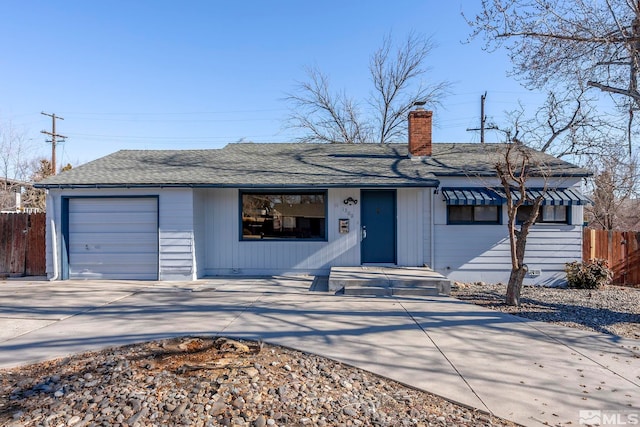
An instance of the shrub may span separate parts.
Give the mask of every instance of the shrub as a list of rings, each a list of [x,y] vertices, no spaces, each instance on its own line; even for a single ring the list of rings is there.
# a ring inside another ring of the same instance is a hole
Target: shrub
[[[586,289],[597,289],[605,286],[611,283],[613,276],[612,270],[608,268],[608,264],[606,260],[602,259],[595,259],[582,262],[577,261],[566,263],[565,270],[569,288]]]

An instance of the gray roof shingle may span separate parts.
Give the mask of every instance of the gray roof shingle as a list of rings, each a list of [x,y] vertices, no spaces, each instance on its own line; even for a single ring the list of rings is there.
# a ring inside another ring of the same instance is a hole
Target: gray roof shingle
[[[437,186],[440,176],[495,176],[493,166],[502,144],[433,144],[433,156],[425,158],[409,158],[407,144],[329,144],[307,143],[234,143],[220,149],[198,150],[122,150],[42,181],[37,186],[49,188],[59,187],[182,186],[253,187],[275,187],[410,186]],[[589,176],[588,171],[543,153],[532,151],[535,162],[543,163],[553,176]]]

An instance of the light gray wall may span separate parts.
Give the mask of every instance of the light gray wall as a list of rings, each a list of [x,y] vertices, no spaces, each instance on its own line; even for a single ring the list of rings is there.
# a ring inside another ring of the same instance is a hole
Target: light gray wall
[[[328,242],[307,241],[240,241],[239,189],[207,189],[205,199],[205,225],[206,257],[204,261],[204,271],[206,275],[242,274],[247,275],[271,275],[292,273],[327,274],[331,266],[360,265],[360,222],[359,205],[345,205],[342,201],[348,197],[359,199],[359,189],[329,189],[328,194]],[[348,234],[340,234],[338,230],[338,218],[350,219],[350,230]]]
[[[55,271],[54,266],[52,227],[55,229],[57,245],[57,272],[61,272],[62,249],[61,228],[61,198],[65,196],[72,197],[77,196],[88,197],[141,196],[157,196],[159,201],[159,280],[191,280],[197,278],[194,263],[194,235],[193,192],[190,188],[182,189],[167,189],[151,188],[149,189],[75,189],[49,190],[47,198],[47,247],[46,251],[48,276],[52,277]]]
[[[397,264],[400,266],[422,266],[430,263],[430,222],[431,218],[430,199],[430,194],[434,188],[402,188],[397,190]]]
[[[447,225],[446,204],[441,194],[434,198],[435,258],[434,269],[455,281],[468,282],[507,283],[511,269],[510,252],[506,222],[506,206],[502,207],[503,225]],[[536,224],[531,229],[527,241],[525,261],[530,270],[540,270],[540,276],[528,275],[525,279],[524,284],[554,286],[563,284],[565,280],[564,265],[568,262],[582,259],[582,236],[583,206],[571,206],[571,224]],[[549,187],[569,187],[574,186],[580,189],[580,179],[563,179],[556,182],[548,182]],[[463,182],[469,178],[460,178],[441,181],[441,187],[454,186],[472,186],[474,181]],[[544,185],[544,180],[530,185]]]
[[[207,192],[205,189],[193,189],[193,221],[194,229],[193,236],[195,247],[194,255],[196,267],[196,277],[203,277],[205,273],[206,243],[206,226],[205,215]]]
[[[194,248],[193,193],[192,189],[163,189],[158,192],[159,198],[159,256],[160,280],[191,280],[196,278],[194,260],[195,246]]]
[[[328,189],[328,240],[324,242],[289,242],[240,241],[238,189],[80,189],[76,190],[51,190],[48,197],[47,216],[47,273],[54,274],[51,227],[55,227],[58,252],[58,271],[60,271],[60,206],[61,196],[111,196],[136,195],[159,196],[159,276],[161,280],[189,280],[208,275],[245,274],[268,275],[292,273],[327,274],[331,266],[360,266],[360,204],[348,206],[342,202],[349,196],[360,201],[360,189]],[[433,195],[433,188],[405,188],[397,190],[397,261],[400,266],[431,265],[436,270],[455,280],[466,281],[505,282],[508,278],[510,263],[506,225],[446,225],[446,206],[441,194]],[[581,258],[582,232],[582,206],[573,206],[571,225],[535,225],[529,238],[526,261],[530,269],[543,272],[539,277],[527,277],[526,284],[554,284],[564,279],[564,263]],[[444,179],[441,186],[488,185],[469,178]],[[338,233],[339,218],[350,219],[349,234]],[[559,183],[564,187],[581,184],[578,179]]]

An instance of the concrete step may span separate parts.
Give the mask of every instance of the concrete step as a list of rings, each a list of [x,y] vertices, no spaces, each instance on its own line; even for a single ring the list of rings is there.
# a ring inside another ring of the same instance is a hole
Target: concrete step
[[[436,296],[440,295],[438,287],[432,286],[424,286],[420,287],[396,287],[390,288],[393,296]]]
[[[349,287],[344,287],[341,293],[344,295],[353,296],[392,296],[392,289],[387,287],[379,286],[347,286]]]
[[[451,289],[451,281],[448,279],[443,279],[439,280],[429,279],[431,280],[402,281],[392,282],[391,287],[394,289],[435,289],[435,294],[450,295]]]
[[[450,295],[451,280],[428,268],[410,267],[362,267],[332,267],[327,283],[327,290],[346,295],[366,295],[379,296],[402,295],[430,296],[439,294]]]
[[[437,296],[440,294],[438,286],[412,286],[408,287],[404,286],[397,287],[375,286],[352,286],[350,285],[343,288],[340,292],[340,294],[351,296]]]

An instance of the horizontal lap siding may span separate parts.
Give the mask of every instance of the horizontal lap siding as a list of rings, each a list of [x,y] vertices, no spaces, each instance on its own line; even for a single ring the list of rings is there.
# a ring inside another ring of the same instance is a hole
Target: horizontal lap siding
[[[159,234],[160,252],[159,256],[160,268],[160,280],[190,280],[195,278],[194,263],[194,243],[193,230],[194,224],[193,201],[193,192],[189,189],[168,189],[161,192],[159,201],[160,207],[160,225]]]
[[[207,191],[203,189],[198,189],[193,191],[193,203],[194,239],[195,246],[194,261],[196,264],[195,268],[196,272],[196,277],[204,277],[204,270],[206,254],[205,213]]]
[[[510,251],[506,225],[487,226],[477,225],[438,225],[436,229],[436,264],[437,270],[458,280],[467,281],[494,280],[506,281],[511,268]],[[550,226],[538,225],[532,229],[527,239],[525,262],[531,270],[542,270],[541,277],[527,277],[524,283],[541,283],[564,275],[564,263],[580,259],[582,248],[581,226]]]
[[[434,268],[454,280],[465,281],[508,282],[511,265],[510,247],[508,238],[506,206],[502,206],[503,225],[447,225],[447,206],[441,192],[434,195]],[[525,278],[525,284],[555,285],[565,280],[564,267],[566,262],[580,259],[582,254],[582,226],[583,206],[571,206],[572,225],[554,224],[538,224],[531,229],[527,241],[525,261],[530,270],[541,270],[541,275],[537,277],[529,275]],[[528,182],[529,187],[556,187],[580,189],[580,178],[563,178],[556,181],[547,181],[540,179],[533,179]],[[459,178],[442,178],[441,187],[475,187],[489,185],[500,185],[496,182],[480,182],[474,177]]]
[[[205,273],[209,275],[238,273],[245,274],[271,274],[328,272],[329,267],[335,265],[359,265],[359,205],[345,205],[342,201],[348,197],[359,199],[359,191],[355,189],[332,189],[328,191],[327,213],[327,226],[328,242],[310,241],[240,241],[239,209],[239,191],[235,189],[207,189],[204,205],[205,227],[206,264],[204,268]],[[338,218],[350,219],[350,234],[338,234]]]

